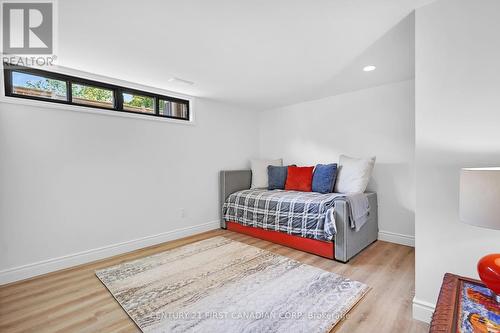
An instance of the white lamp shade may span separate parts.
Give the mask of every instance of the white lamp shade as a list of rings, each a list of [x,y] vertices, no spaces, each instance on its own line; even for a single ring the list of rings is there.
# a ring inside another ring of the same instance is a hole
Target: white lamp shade
[[[500,230],[500,168],[465,168],[461,170],[460,183],[460,220],[464,223],[481,227]]]

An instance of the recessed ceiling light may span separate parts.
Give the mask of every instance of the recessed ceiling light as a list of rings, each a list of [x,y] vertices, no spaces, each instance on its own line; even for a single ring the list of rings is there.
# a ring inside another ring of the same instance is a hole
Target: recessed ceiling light
[[[366,65],[363,69],[363,71],[367,72],[374,71],[376,68],[376,66],[372,65],[368,65],[367,67]]]
[[[179,83],[188,85],[192,85],[195,83],[191,81],[190,81],[175,77],[168,79],[168,82],[175,83]]]

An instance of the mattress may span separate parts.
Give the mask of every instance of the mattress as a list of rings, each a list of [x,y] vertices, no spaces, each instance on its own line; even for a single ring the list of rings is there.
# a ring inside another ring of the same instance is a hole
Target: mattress
[[[339,200],[344,200],[345,196],[338,193],[332,193],[324,194],[312,192],[285,191],[280,190],[251,189],[239,191],[229,195],[223,206],[223,217],[225,221],[232,221],[247,226],[257,227],[262,229],[278,231],[293,235],[320,240],[329,241],[333,239],[336,231],[334,214],[335,202]]]

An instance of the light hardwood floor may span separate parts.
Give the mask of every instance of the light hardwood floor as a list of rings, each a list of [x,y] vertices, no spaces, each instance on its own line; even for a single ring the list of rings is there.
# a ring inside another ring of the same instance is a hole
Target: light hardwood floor
[[[344,264],[225,230],[215,230],[209,232],[166,243],[92,263],[83,265],[0,287],[0,332],[138,332],[136,326],[94,274],[94,270],[160,252],[199,240],[221,235],[277,253],[332,272],[366,283],[372,289],[332,332],[428,332],[428,325],[412,319],[411,312],[412,299],[414,295],[414,248],[381,241],[377,241],[348,263]]]

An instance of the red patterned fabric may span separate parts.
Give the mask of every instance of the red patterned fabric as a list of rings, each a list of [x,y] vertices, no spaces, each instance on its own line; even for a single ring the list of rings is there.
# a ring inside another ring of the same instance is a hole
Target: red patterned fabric
[[[313,172],[314,166],[306,167],[288,166],[288,171],[287,178],[285,186],[285,190],[292,190],[308,192],[312,192],[312,182]]]

